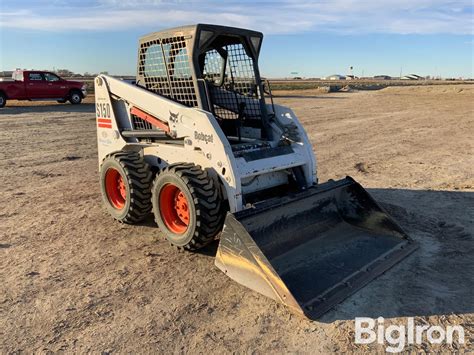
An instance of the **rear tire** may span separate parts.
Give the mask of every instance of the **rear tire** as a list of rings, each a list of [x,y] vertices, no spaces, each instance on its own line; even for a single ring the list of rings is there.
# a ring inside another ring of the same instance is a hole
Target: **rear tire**
[[[104,160],[101,166],[100,179],[101,189],[103,200],[110,214],[119,221],[125,223],[133,224],[141,221],[149,215],[152,207],[151,202],[151,193],[152,173],[148,165],[138,152],[127,152],[123,151],[107,156]]]
[[[155,179],[152,189],[152,196],[153,211],[156,222],[168,241],[179,249],[192,250],[200,249],[214,240],[216,235],[222,230],[224,212],[222,206],[222,201],[219,190],[214,181],[201,167],[188,163],[178,163],[166,167]]]
[[[72,91],[70,94],[69,100],[71,104],[75,105],[76,104],[80,104],[82,101],[82,95],[80,91],[74,90],[76,91]]]
[[[57,100],[57,102],[62,104],[65,103],[66,103],[67,99],[59,99],[61,100]]]
[[[0,108],[2,108],[6,105],[7,99],[5,94],[0,92]]]

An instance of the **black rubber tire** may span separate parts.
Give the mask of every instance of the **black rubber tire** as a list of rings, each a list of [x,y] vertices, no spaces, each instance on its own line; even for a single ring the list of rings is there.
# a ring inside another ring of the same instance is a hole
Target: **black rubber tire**
[[[63,104],[61,103],[66,103],[67,101],[67,99],[59,99],[61,100],[57,100],[57,102]]]
[[[155,178],[152,189],[152,196],[153,211],[156,222],[168,241],[178,249],[195,250],[202,248],[214,240],[216,236],[222,229],[225,213],[220,192],[213,179],[199,166],[189,163],[177,163],[169,166],[162,170]],[[164,222],[159,207],[159,196],[162,188],[169,183],[174,184],[184,193],[189,204],[189,214],[190,220],[186,231],[182,234],[177,234],[170,231]]]
[[[82,93],[78,90],[72,90],[69,96],[69,102],[74,105],[79,104],[82,102]]]
[[[100,183],[103,200],[110,214],[117,220],[121,222],[131,224],[139,222],[146,218],[150,213],[152,208],[151,199],[151,188],[153,175],[148,165],[144,160],[139,153],[121,151],[107,156],[102,162],[100,170]],[[117,170],[121,175],[126,187],[126,198],[124,207],[118,210],[110,201],[106,191],[105,182],[105,178],[107,171],[111,168]]]
[[[0,108],[3,108],[6,104],[7,100],[6,95],[2,92],[0,92]]]

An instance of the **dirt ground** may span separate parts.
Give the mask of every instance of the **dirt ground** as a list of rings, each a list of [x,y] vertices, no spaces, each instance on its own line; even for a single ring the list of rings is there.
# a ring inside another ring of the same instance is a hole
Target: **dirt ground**
[[[0,113],[0,174],[2,183],[0,217],[0,353],[93,352],[97,353],[176,352],[205,353],[251,353],[284,352],[319,353],[372,350],[384,351],[385,345],[354,345],[354,317],[384,317],[386,324],[406,324],[408,317],[415,317],[415,324],[440,325],[462,325],[465,330],[465,344],[441,345],[409,345],[404,350],[435,351],[474,351],[474,146],[474,85],[451,86],[388,88],[382,90],[325,94],[310,90],[277,92],[276,102],[292,107],[307,129],[317,154],[320,182],[351,175],[374,195],[421,246],[416,252],[317,321],[309,321],[292,314],[283,306],[241,286],[228,278],[213,265],[216,244],[199,253],[181,253],[168,246],[151,220],[140,226],[121,225],[113,220],[102,205],[98,181],[94,107],[91,100],[79,106],[46,103],[38,104],[10,102]]]

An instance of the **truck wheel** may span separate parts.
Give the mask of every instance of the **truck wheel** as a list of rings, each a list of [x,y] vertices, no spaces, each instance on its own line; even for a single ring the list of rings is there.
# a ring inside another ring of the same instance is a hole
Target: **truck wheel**
[[[82,96],[80,92],[78,91],[72,91],[70,95],[69,100],[71,104],[80,104],[82,101]]]
[[[152,207],[151,202],[151,193],[152,173],[148,165],[137,152],[120,152],[107,156],[104,160],[100,169],[100,181],[103,200],[110,214],[118,221],[131,224],[139,222],[149,215]]]
[[[0,108],[2,108],[6,105],[7,99],[5,94],[0,92]]]
[[[63,104],[61,103],[66,103],[67,99],[59,99],[61,100],[57,100],[57,102]]]
[[[152,189],[152,196],[153,211],[156,222],[168,241],[179,249],[196,250],[210,243],[222,229],[224,212],[221,207],[222,203],[219,191],[215,185],[213,179],[208,176],[207,172],[202,170],[200,166],[186,163],[181,163],[168,166],[155,178]]]

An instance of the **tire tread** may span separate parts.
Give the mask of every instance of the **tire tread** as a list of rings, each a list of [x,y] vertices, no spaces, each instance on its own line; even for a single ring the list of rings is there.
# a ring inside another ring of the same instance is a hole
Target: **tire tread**
[[[126,173],[126,179],[128,180],[130,193],[130,206],[126,216],[118,220],[121,222],[129,224],[134,224],[139,222],[146,218],[150,213],[152,209],[151,194],[152,179],[153,175],[148,165],[138,152],[130,151],[131,152],[121,151],[106,156],[106,159],[113,159],[120,164]]]
[[[155,177],[154,185],[156,184],[161,174],[173,174],[180,178],[186,185],[193,198],[193,202],[196,210],[196,228],[194,234],[187,244],[183,246],[172,245],[178,248],[191,251],[199,249],[213,241],[218,233],[222,230],[224,219],[223,204],[219,189],[215,186],[215,182],[201,166],[190,163],[179,163],[172,164],[163,169],[161,173]],[[155,219],[158,223],[159,212],[157,198],[153,198]]]

